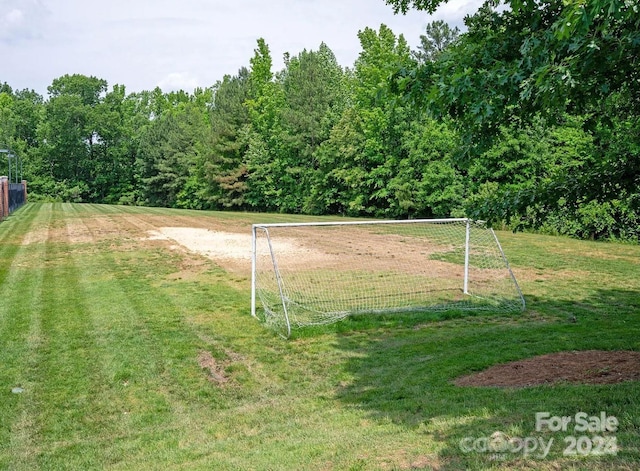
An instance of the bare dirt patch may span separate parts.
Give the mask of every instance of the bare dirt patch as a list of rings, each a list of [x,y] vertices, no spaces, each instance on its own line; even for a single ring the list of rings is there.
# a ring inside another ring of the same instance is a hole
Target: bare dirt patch
[[[196,227],[160,227],[155,230],[148,231],[148,236],[146,240],[158,240],[173,241],[189,251],[203,255],[215,261],[224,268],[232,271],[245,273],[250,271],[252,254],[252,237],[250,232],[239,233],[222,231]],[[322,252],[298,243],[292,239],[288,238],[283,240],[274,241],[272,245],[275,252],[286,255],[286,257],[294,257],[306,264],[309,258],[322,257]],[[270,257],[269,253],[265,251],[265,247],[258,247],[258,257]]]
[[[605,351],[591,350],[587,351],[559,352],[494,366],[477,373],[461,377],[454,381],[457,386],[512,387],[517,388],[548,384],[566,383],[579,384],[610,384],[628,381],[640,381],[640,352],[626,351]]]
[[[222,258],[241,260],[251,260],[251,253],[252,235],[245,233],[237,233],[217,231],[205,228],[181,227],[162,227],[155,231],[151,231],[148,239],[153,240],[172,239],[191,251],[203,254],[215,259]],[[295,253],[299,254],[308,253],[314,251],[289,240],[274,242],[274,249],[286,253]]]
[[[229,380],[226,374],[224,366],[216,361],[216,359],[207,351],[203,350],[199,352],[197,359],[198,363],[202,369],[206,371],[208,380],[219,385],[225,383]]]

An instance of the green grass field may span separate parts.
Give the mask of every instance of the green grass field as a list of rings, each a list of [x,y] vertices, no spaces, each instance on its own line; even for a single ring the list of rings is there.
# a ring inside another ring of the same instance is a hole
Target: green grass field
[[[333,325],[295,331],[292,339],[285,341],[251,317],[249,270],[227,271],[210,259],[171,246],[167,241],[148,240],[148,231],[161,226],[231,227],[249,229],[251,222],[301,221],[302,217],[69,204],[28,204],[0,224],[0,469],[221,470],[594,469],[636,469],[640,460],[640,382],[626,382],[613,385],[558,385],[513,389],[456,387],[452,382],[455,378],[496,364],[552,352],[578,350],[640,350],[640,246],[580,241],[529,234],[498,234],[528,303],[527,312],[517,315],[416,314],[352,317]],[[563,456],[566,436],[582,433],[535,431],[535,413],[545,411],[554,416],[572,416],[582,411],[595,416],[603,412],[618,419],[617,454],[577,457]],[[497,430],[511,437],[555,439],[547,457],[519,452],[492,453],[464,448],[465,440],[492,436]]]

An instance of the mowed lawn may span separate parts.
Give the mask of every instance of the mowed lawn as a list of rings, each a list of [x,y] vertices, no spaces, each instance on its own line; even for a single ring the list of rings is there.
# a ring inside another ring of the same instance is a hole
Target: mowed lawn
[[[250,232],[250,223],[307,219],[293,216],[203,212],[99,205],[30,203],[0,224],[0,469],[228,470],[583,469],[637,469],[640,458],[640,382],[627,382],[611,385],[549,385],[518,389],[456,387],[453,379],[497,364],[551,352],[581,350],[640,350],[640,246],[580,241],[557,237],[499,232],[499,237],[528,303],[527,311],[517,315],[416,314],[356,317],[331,326],[295,331],[291,340],[283,340],[250,316],[249,266],[231,268],[151,235],[158,227],[195,227]],[[536,430],[535,413],[574,417],[577,412],[615,417],[619,424],[615,432],[589,432]],[[617,452],[602,455],[564,456],[571,436],[598,436],[616,439]],[[498,431],[511,438],[553,440],[546,457],[538,450],[483,450],[482,444]]]

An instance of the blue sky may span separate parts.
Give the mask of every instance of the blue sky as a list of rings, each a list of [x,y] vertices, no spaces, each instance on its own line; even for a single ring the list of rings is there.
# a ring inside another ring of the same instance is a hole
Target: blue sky
[[[397,34],[403,34],[412,47],[416,47],[427,23],[441,18],[451,25],[461,26],[464,16],[477,10],[481,0],[451,0],[432,16],[414,10],[405,16],[395,14],[383,0],[104,0],[0,0],[0,82],[7,82],[15,89],[33,89],[46,96],[46,89],[53,79],[66,74],[80,73],[106,79],[109,85],[124,84],[129,93],[159,87],[166,91],[210,86],[227,74],[235,74],[240,67],[249,65],[258,38],[263,37],[269,46],[274,60],[274,72],[283,67],[282,55],[286,52],[294,55],[305,49],[316,49],[323,41],[332,49],[341,65],[352,66],[360,50],[357,32],[367,27],[378,28],[383,22]]]

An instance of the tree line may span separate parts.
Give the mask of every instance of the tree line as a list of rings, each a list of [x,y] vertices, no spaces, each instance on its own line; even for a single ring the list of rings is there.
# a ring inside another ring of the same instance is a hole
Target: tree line
[[[15,90],[8,84],[0,85],[0,143],[22,156],[32,198],[199,209],[220,209],[396,218],[467,216],[522,229],[531,228],[583,238],[637,240],[640,236],[640,99],[638,93],[639,21],[624,8],[609,14],[604,26],[601,12],[566,36],[555,26],[572,2],[511,2],[511,8],[500,11],[490,2],[466,20],[465,34],[439,21],[428,24],[417,51],[412,51],[404,37],[384,26],[359,32],[361,51],[352,68],[341,68],[329,46],[285,56],[284,69],[274,72],[269,46],[260,38],[247,66],[207,88],[167,93],[157,89],[127,94],[123,85],[108,86],[106,80],[82,75],[66,75],[53,80],[46,99],[31,90]],[[436,2],[387,1],[399,10],[415,7],[429,10]],[[598,5],[615,0],[589,0]],[[582,61],[569,61],[583,53]]]

